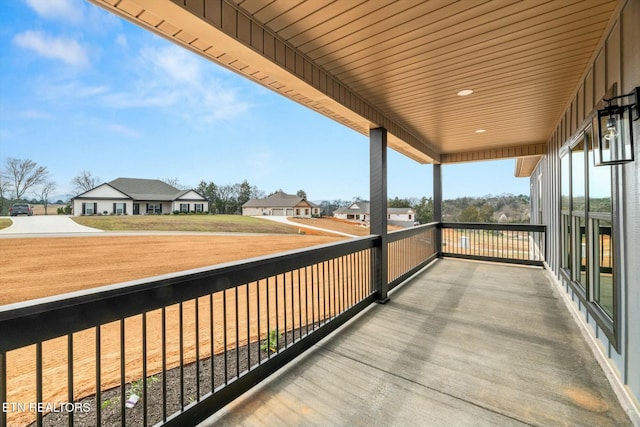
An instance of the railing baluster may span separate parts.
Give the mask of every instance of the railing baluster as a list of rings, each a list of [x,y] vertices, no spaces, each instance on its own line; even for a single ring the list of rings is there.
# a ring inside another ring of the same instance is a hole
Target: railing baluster
[[[162,335],[161,339],[162,351],[162,397],[163,395],[162,403],[162,407],[163,421],[166,422],[167,418],[167,363],[166,344],[167,346],[166,337],[166,308],[162,306],[161,315],[162,318],[161,323]]]
[[[67,398],[69,403],[74,402],[74,384],[73,357],[73,334],[68,334],[67,349],[68,368],[67,371],[67,384],[68,394]],[[69,427],[73,427],[74,422],[73,411],[68,411],[68,423]]]
[[[239,334],[239,298],[238,287],[235,287],[235,325],[236,333],[235,338],[236,360],[236,378],[239,378],[240,374],[240,357]]]
[[[275,340],[275,347],[278,352],[279,346],[279,337],[281,332],[280,328],[279,319],[279,290],[280,286],[279,279],[280,275],[276,275],[274,279],[275,285],[275,318],[276,324],[275,331],[276,329]]]
[[[142,313],[142,377],[143,397],[142,395],[143,403],[143,426],[146,427],[148,424],[148,395],[147,372],[147,355],[148,351],[147,346],[147,312]]]
[[[223,321],[223,335],[224,357],[224,384],[228,386],[228,353],[227,348],[228,344],[227,319],[227,290],[225,289],[222,294],[223,298],[223,315],[222,313]]]
[[[124,319],[120,319],[119,323],[120,327],[120,400],[121,420],[121,424],[123,427],[126,426],[125,408],[126,401],[125,384],[125,325]]]
[[[210,361],[211,383],[211,393],[215,392],[215,366],[214,353],[215,349],[214,344],[214,303],[213,298],[214,294],[210,292],[209,297],[209,329],[210,351]]]
[[[270,308],[270,291],[269,287],[270,283],[270,278],[266,278],[266,305],[267,327],[265,340],[266,344],[267,359],[270,359],[271,355],[270,354],[269,344],[269,340],[271,329],[271,324],[270,319],[271,315]]]
[[[258,359],[257,364],[261,364],[262,360],[261,349],[260,340],[261,342],[261,321],[260,298],[260,281],[257,281],[256,284],[257,292],[256,290],[257,300],[257,332],[258,348],[257,353],[258,351]]]
[[[43,381],[42,371],[43,367],[42,354],[42,342],[38,342],[36,345],[36,402],[43,402]],[[37,411],[36,416],[36,423],[37,427],[42,427],[43,423],[43,416],[41,411]]]
[[[251,370],[251,350],[250,346],[251,342],[251,331],[250,324],[251,326],[250,305],[250,283],[247,283],[246,288],[246,308],[247,330],[247,345],[246,343],[247,349],[247,371]]]
[[[96,400],[95,398],[96,406],[96,425],[101,427],[102,423],[102,416],[101,409],[102,411],[101,392],[101,325],[95,327],[96,343],[96,361],[95,365],[96,367]]]
[[[179,387],[180,397],[180,407],[182,411],[185,405],[184,404],[185,399],[184,392],[184,333],[183,328],[184,324],[183,319],[184,314],[183,311],[183,304],[181,301],[179,304],[179,367],[180,383]]]
[[[199,316],[199,300],[197,297],[194,302],[195,302],[195,310],[194,314],[195,318],[195,358],[196,380],[196,401],[200,401],[200,395],[201,397],[200,388],[200,353]]]

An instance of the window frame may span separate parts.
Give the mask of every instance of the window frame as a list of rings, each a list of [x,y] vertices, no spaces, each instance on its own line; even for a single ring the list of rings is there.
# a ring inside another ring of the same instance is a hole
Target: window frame
[[[613,219],[617,217],[615,200],[616,194],[613,190],[613,170],[610,168],[611,180],[611,213],[591,212],[589,205],[589,163],[593,145],[593,117],[559,150],[560,166],[560,197],[562,198],[562,182],[564,173],[569,173],[569,203],[568,210],[564,209],[560,199],[560,227],[561,261],[560,274],[587,311],[596,322],[614,348],[619,351],[620,331],[619,288],[620,284],[616,270],[620,257],[614,240],[610,243],[611,256],[613,260],[612,269],[612,313],[608,313],[602,306],[600,300],[596,300],[594,282],[595,270],[594,255],[596,251],[591,246],[598,243],[592,224],[600,220],[605,220],[604,216],[611,215],[605,219],[611,222],[611,239],[615,239],[616,227]],[[574,182],[574,163],[573,150],[580,142],[584,143],[581,159],[584,163],[582,169],[585,187],[584,192],[585,200],[583,209],[574,210],[573,190]],[[584,221],[586,244],[586,257],[585,282],[583,286],[576,278],[580,272],[577,267],[581,265],[581,251],[577,251],[580,235],[576,232],[580,220]],[[562,166],[562,161],[568,155],[568,172]],[[600,268],[598,263],[598,274]]]

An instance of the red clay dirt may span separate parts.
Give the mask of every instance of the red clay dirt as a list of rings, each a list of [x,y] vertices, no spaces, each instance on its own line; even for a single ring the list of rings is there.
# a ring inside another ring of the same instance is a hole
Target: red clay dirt
[[[0,246],[0,304],[7,304],[173,272],[343,240],[339,237],[307,235],[231,235],[150,235],[146,236],[115,236],[6,239]],[[43,402],[67,402],[67,336],[43,343]],[[36,402],[35,385],[35,345],[7,353],[7,402]],[[88,330],[73,335],[74,363],[74,400],[95,393],[95,330]],[[119,384],[119,352],[120,332],[118,323],[101,327],[102,390]],[[126,363],[127,381],[133,381],[140,377],[141,332],[140,317],[126,319]],[[147,358],[150,374],[160,369],[161,353],[157,343],[161,331],[158,311],[149,313],[147,334],[150,345]],[[9,412],[8,425],[17,426],[28,424],[34,420],[34,414],[29,412]],[[167,310],[169,342],[178,336],[175,326],[178,309],[170,306]],[[185,330],[194,330],[195,322],[194,317],[195,301],[184,305]],[[169,343],[170,351],[167,359],[177,361],[179,355],[176,346]],[[185,336],[187,359],[193,359],[189,343],[190,338]],[[206,319],[208,302],[198,301],[202,305],[201,316]],[[222,299],[218,294],[213,311],[220,310]],[[216,353],[224,347],[221,342],[215,342]],[[252,339],[257,339],[257,332],[252,324]],[[247,322],[240,311],[240,322]],[[250,294],[256,293],[255,287],[250,287]]]

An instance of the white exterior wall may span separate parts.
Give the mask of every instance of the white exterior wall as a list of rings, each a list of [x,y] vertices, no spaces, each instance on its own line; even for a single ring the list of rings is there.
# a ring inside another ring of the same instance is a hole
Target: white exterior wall
[[[133,212],[133,202],[129,200],[128,201],[120,200],[101,200],[79,199],[74,199],[73,206],[73,216],[79,216],[83,215],[83,208],[82,210],[83,203],[90,204],[97,204],[96,212],[95,210],[94,215],[103,215],[106,210],[108,216],[113,214],[113,203],[125,203],[126,207],[125,209],[127,215],[131,215]]]
[[[281,216],[287,216],[304,217],[309,218],[313,215],[319,215],[320,208],[302,207],[297,207],[293,208],[289,207],[274,207],[270,208],[250,207],[242,207],[242,216],[261,216],[265,215],[270,216],[274,215]],[[304,214],[306,209],[308,209],[308,213]],[[299,210],[299,214],[296,214],[296,210]]]

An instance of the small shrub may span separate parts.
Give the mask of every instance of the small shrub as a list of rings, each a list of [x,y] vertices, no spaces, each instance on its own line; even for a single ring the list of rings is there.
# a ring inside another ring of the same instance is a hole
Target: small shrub
[[[261,344],[260,349],[264,351],[268,350],[272,352],[277,352],[278,348],[279,339],[281,338],[282,334],[276,329],[271,329],[268,334],[267,339]]]

